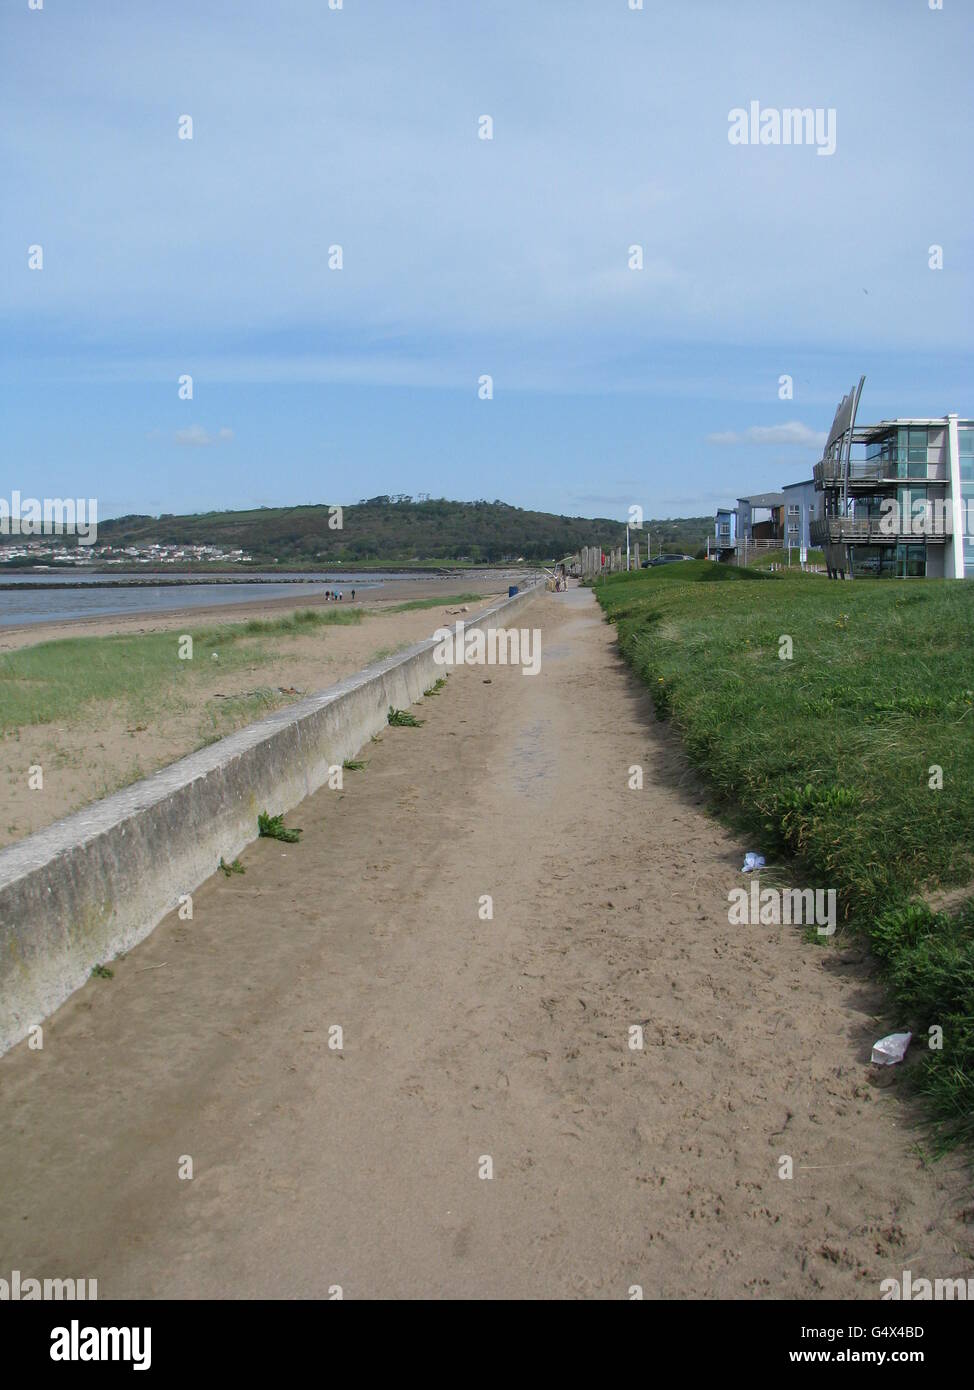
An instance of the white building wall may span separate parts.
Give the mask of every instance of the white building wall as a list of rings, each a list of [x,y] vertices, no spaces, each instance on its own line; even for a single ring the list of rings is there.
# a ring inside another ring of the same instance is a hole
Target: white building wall
[[[944,577],[964,579],[964,514],[961,488],[958,428],[958,414],[947,415],[947,470],[949,482],[949,493],[952,503],[953,527],[952,535],[945,545],[945,564]]]

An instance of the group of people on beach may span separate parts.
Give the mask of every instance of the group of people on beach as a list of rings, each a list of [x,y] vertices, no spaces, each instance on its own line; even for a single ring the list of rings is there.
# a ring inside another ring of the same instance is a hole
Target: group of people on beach
[[[326,601],[343,601],[345,595],[343,591],[329,590],[325,590],[324,597]],[[355,588],[350,590],[350,600],[355,601]]]

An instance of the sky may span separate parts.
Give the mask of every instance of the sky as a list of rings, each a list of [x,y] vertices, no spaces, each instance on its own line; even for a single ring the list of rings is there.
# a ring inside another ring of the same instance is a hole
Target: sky
[[[974,413],[974,190],[969,153],[974,146],[974,3],[956,0],[728,0],[572,0],[273,0],[32,0],[0,0],[0,316],[0,494],[97,497],[99,516],[347,502],[386,492],[491,499],[573,515],[701,516],[738,497],[809,477],[839,399],[865,374],[860,419]],[[730,112],[804,107],[834,113],[834,153],[813,144],[732,144]],[[179,398],[182,376],[193,377],[193,399]],[[793,399],[780,399],[781,376],[793,378]],[[943,269],[930,269],[931,246],[942,247]]]

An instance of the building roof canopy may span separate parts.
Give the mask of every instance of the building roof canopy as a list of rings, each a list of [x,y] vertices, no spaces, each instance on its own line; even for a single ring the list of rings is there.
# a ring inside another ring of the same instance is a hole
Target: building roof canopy
[[[739,503],[746,503],[753,507],[762,508],[770,508],[783,505],[785,500],[782,492],[771,492],[741,497],[737,499]]]

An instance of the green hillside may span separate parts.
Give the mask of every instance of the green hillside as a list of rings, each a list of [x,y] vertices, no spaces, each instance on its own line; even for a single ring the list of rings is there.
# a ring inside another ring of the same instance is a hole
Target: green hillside
[[[329,528],[329,507],[322,505],[204,513],[186,516],[128,516],[100,523],[98,542],[122,546],[151,544],[213,544],[227,549],[242,548],[261,564],[276,562],[287,564],[425,562],[503,563],[521,558],[536,562],[558,559],[586,544],[625,545],[625,525],[605,518],[588,519],[520,509],[498,501],[398,500],[381,495],[343,508],[342,530]],[[646,523],[655,548],[697,548],[712,525],[707,517]],[[639,534],[645,554],[646,530]]]

